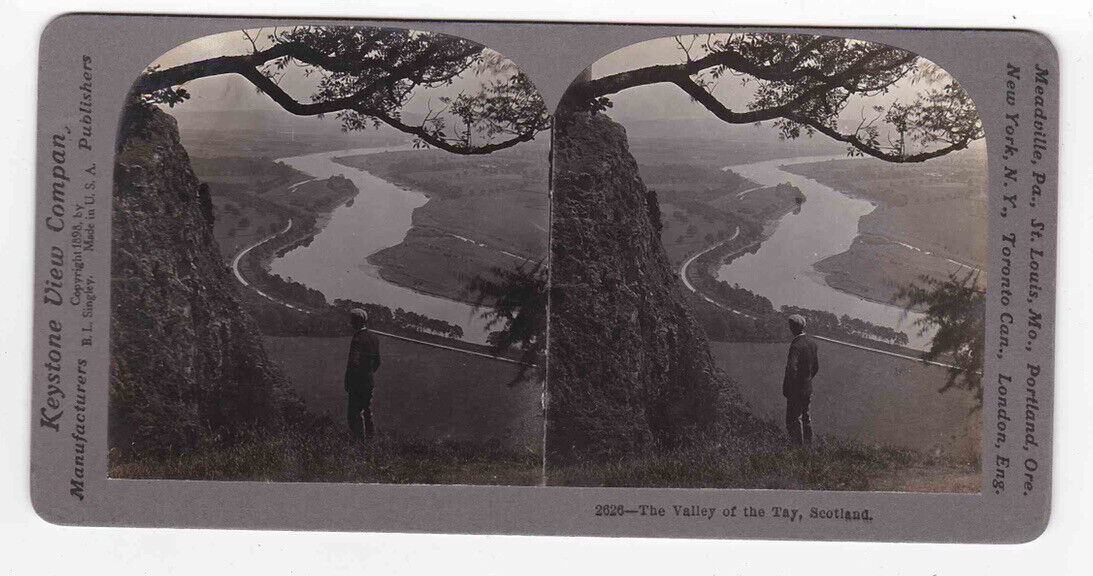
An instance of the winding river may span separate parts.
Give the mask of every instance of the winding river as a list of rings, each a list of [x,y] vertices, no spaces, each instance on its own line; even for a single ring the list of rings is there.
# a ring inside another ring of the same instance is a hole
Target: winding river
[[[271,263],[271,272],[321,291],[330,301],[340,298],[385,305],[392,309],[401,308],[460,326],[467,342],[485,343],[488,332],[485,321],[468,304],[417,292],[387,281],[381,277],[376,267],[367,261],[368,256],[388,247],[401,243],[412,224],[412,212],[427,202],[428,197],[420,192],[399,187],[367,172],[336,163],[335,158],[392,151],[410,150],[409,146],[353,149],[311,154],[278,160],[316,179],[324,179],[340,174],[350,179],[360,189],[354,200],[338,207],[329,214],[328,220],[309,245],[295,248]]]
[[[798,212],[788,214],[779,221],[773,234],[762,243],[757,252],[742,255],[719,269],[718,279],[740,286],[769,298],[774,306],[792,305],[831,312],[840,316],[844,314],[876,324],[904,331],[909,336],[911,348],[922,349],[928,348],[932,334],[918,335],[918,328],[912,324],[923,315],[915,313],[903,315],[903,308],[871,301],[830,287],[812,265],[826,258],[847,251],[858,234],[858,220],[876,207],[869,201],[851,197],[808,178],[781,170],[779,166],[847,158],[845,156],[788,158],[724,167],[763,186],[773,186],[787,181],[802,191],[807,198]]]
[[[398,186],[362,170],[335,163],[334,158],[410,149],[406,146],[330,151],[278,160],[318,180],[341,174],[351,180],[360,191],[353,201],[336,208],[308,246],[297,247],[271,263],[271,271],[322,292],[328,299],[345,298],[413,311],[460,326],[468,342],[484,343],[489,329],[468,304],[417,292],[385,280],[367,259],[371,254],[400,243],[412,225],[412,212],[429,200],[425,194]],[[774,306],[793,305],[843,314],[907,332],[912,348],[926,349],[931,335],[918,336],[912,323],[922,315],[913,313],[905,315],[900,307],[870,301],[828,286],[813,265],[827,257],[847,251],[858,234],[858,220],[876,207],[869,201],[854,198],[806,177],[781,170],[779,166],[847,158],[843,155],[781,159],[725,167],[762,186],[772,186],[786,181],[800,189],[807,198],[799,211],[782,217],[772,235],[763,242],[757,252],[742,255],[719,269],[718,278],[769,298]]]

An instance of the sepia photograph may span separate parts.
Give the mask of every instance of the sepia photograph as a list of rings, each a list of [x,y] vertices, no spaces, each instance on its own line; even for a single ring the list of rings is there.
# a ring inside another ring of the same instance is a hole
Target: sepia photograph
[[[292,26],[239,30],[195,39],[162,55],[135,81],[124,108],[117,141],[113,202],[111,346],[109,401],[109,477],[125,478],[446,484],[536,485],[541,480],[546,326],[549,113],[536,89],[509,59],[484,46],[455,36],[397,28],[330,26]]]
[[[883,542],[1027,543],[1048,531],[1057,470],[1055,417],[1056,236],[1060,70],[1051,40],[1029,31],[329,19],[70,14],[49,22],[40,41],[32,370],[30,504],[42,521],[64,525],[455,534]]]
[[[634,44],[599,59],[569,86],[552,120],[535,86],[503,55],[459,37],[395,28],[311,26],[240,30],[196,39],[162,55],[134,82],[121,124],[114,187],[112,352],[109,425],[111,477],[399,483],[763,488],[974,493],[980,491],[987,201],[986,148],[976,106],[954,78],[928,59],[888,45],[830,36],[746,33],[675,36]]]
[[[1072,524],[1075,437],[1068,428],[1083,392],[1065,350],[1076,341],[1073,231],[1082,229],[1067,190],[1080,190],[1073,48],[1023,13],[921,9],[916,19],[879,9],[770,13],[769,6],[689,8],[574,18],[445,7],[300,14],[288,5],[256,16],[222,6],[209,13],[55,13],[11,34],[28,50],[30,98],[11,117],[34,141],[11,137],[13,186],[24,211],[12,210],[13,266],[31,269],[32,281],[7,283],[29,303],[9,328],[30,338],[8,347],[25,397],[8,403],[26,478],[13,480],[29,542],[63,542],[78,530],[80,546],[55,545],[51,561],[86,569],[100,550],[111,567],[145,556],[157,567],[255,566],[255,550],[275,553],[274,570],[298,564],[372,570],[388,556],[457,573],[468,553],[493,567],[513,543],[512,566],[538,573],[597,562],[564,542],[599,543],[618,572],[683,570],[717,547],[734,549],[719,571],[845,570],[848,546],[882,552],[852,565],[936,571],[965,550],[986,550],[981,570],[1031,570],[1030,555]],[[173,555],[185,533],[224,550]],[[888,554],[893,544],[919,555],[919,562]]]
[[[568,486],[708,487],[960,493],[978,493],[981,486],[982,392],[987,234],[987,155],[979,112],[958,81],[931,61],[896,47],[848,38],[779,32],[670,36],[628,46],[596,61],[570,85],[555,113],[546,484]]]

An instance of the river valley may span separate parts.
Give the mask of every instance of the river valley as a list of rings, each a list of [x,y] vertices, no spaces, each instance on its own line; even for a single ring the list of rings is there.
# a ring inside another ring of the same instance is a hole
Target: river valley
[[[912,348],[923,349],[928,347],[932,334],[919,335],[914,322],[922,315],[915,313],[906,313],[901,307],[867,300],[829,286],[812,266],[827,257],[842,253],[849,249],[858,232],[859,219],[873,211],[875,207],[871,202],[849,196],[813,180],[782,170],[779,166],[841,158],[846,156],[830,156],[781,159],[724,167],[762,186],[772,186],[787,182],[800,189],[806,198],[800,210],[782,217],[773,233],[764,240],[756,252],[741,255],[719,269],[717,278],[769,298],[776,308],[785,305],[799,306],[849,316],[906,332]]]
[[[381,304],[394,309],[401,308],[457,325],[463,329],[465,341],[484,344],[488,333],[485,320],[468,304],[421,293],[385,280],[367,259],[372,254],[402,242],[411,226],[413,211],[427,202],[429,198],[421,192],[400,187],[365,171],[338,164],[334,158],[411,149],[407,146],[333,151],[279,159],[286,164],[316,179],[323,179],[340,174],[350,179],[360,191],[354,199],[334,209],[308,246],[296,247],[271,263],[271,272],[318,290],[330,300],[340,298]]]

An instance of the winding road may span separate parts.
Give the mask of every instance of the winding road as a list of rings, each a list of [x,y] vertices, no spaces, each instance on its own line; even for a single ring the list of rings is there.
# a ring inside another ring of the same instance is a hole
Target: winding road
[[[269,235],[246,247],[235,255],[232,261],[231,268],[236,278],[242,285],[274,303],[305,314],[311,314],[313,312],[277,298],[264,292],[246,280],[240,270],[239,265],[241,261],[250,251],[287,233],[291,230],[294,221],[290,218],[282,230]],[[374,333],[400,340],[427,346],[519,365],[527,365],[526,363],[513,359],[460,348],[423,340],[416,339],[375,329],[370,329]]]
[[[692,284],[688,277],[687,272],[690,265],[698,258],[712,251],[717,249],[734,240],[740,235],[740,228],[738,225],[731,237],[710,246],[694,254],[685,260],[680,267],[679,274],[685,286],[692,292],[712,304],[731,313],[736,314],[751,319],[759,319],[755,316],[732,308],[716,301],[700,291]],[[743,247],[742,250],[748,247]]]
[[[291,230],[293,223],[292,219],[289,218],[283,230],[274,233],[248,246],[235,255],[232,261],[232,269],[235,276],[241,284],[267,299],[273,302],[302,313],[311,314],[309,311],[278,299],[266,293],[249,283],[240,272],[239,265],[244,256],[254,249],[274,239],[287,233]]]

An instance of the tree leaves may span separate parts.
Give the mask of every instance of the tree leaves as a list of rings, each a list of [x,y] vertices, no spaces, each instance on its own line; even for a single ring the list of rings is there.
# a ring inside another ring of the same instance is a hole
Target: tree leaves
[[[682,63],[638,68],[596,79],[578,80],[567,92],[563,105],[575,110],[594,109],[596,100],[629,88],[660,83],[674,84],[725,122],[739,124],[771,121],[782,139],[795,139],[819,132],[849,145],[851,155],[868,155],[892,162],[919,162],[965,148],[984,134],[972,99],[942,69],[912,53],[886,45],[843,38],[793,34],[747,33],[678,37],[675,41],[683,52]],[[740,85],[750,90],[750,99],[736,111],[715,96],[717,82],[723,79],[739,79]],[[862,117],[856,128],[845,115],[860,108]],[[920,86],[909,100],[904,92],[912,85]]]
[[[973,270],[962,276],[952,274],[944,281],[926,276],[920,277],[920,282],[902,288],[897,295],[897,300],[903,301],[907,310],[925,307],[925,315],[915,322],[922,334],[933,328],[937,329],[929,350],[922,355],[924,360],[935,360],[943,356],[947,357],[954,367],[949,369],[947,381],[939,391],[944,392],[954,387],[974,391],[978,409],[982,403],[982,374],[985,339],[985,292],[978,286],[979,270]]]
[[[430,146],[461,154],[483,154],[527,141],[549,126],[549,115],[537,90],[514,64],[479,44],[455,36],[393,28],[318,26],[276,29],[265,38],[271,46],[260,49],[253,34],[243,32],[254,50],[248,55],[216,57],[163,70],[150,69],[135,83],[134,92],[147,102],[173,105],[188,97],[181,85],[193,79],[226,74],[240,74],[290,113],[312,117],[335,113],[345,131],[363,130],[385,124],[415,137],[416,146]],[[429,109],[421,122],[404,121],[406,106],[424,91],[452,86],[457,80],[478,75],[486,78],[477,91],[446,98],[443,109]],[[303,68],[305,76],[319,78],[309,101],[303,102],[279,87],[282,78],[292,66]]]
[[[528,261],[514,269],[493,268],[491,277],[478,276],[469,283],[467,292],[474,295],[476,309],[482,309],[481,316],[488,320],[487,328],[500,328],[490,334],[489,341],[496,353],[501,354],[513,349],[520,349],[523,364],[513,383],[522,380],[530,368],[542,365],[546,347],[547,307],[548,297],[547,269],[542,261],[532,263]]]

